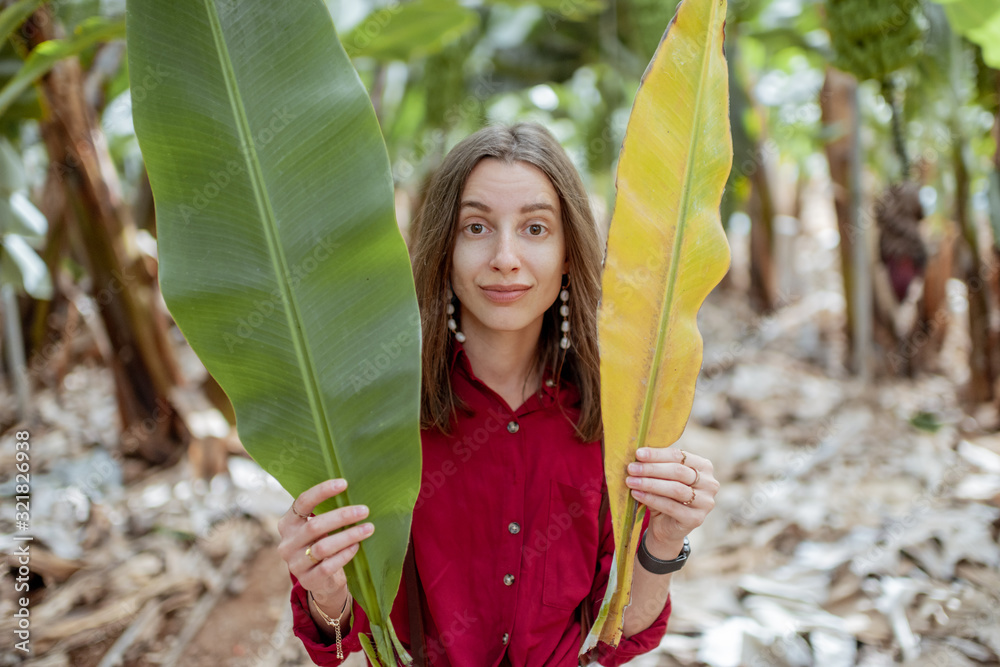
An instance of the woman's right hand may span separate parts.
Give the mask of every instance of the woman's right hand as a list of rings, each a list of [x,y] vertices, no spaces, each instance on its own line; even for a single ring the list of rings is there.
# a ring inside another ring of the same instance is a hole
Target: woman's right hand
[[[348,487],[345,479],[336,479],[323,482],[302,493],[277,523],[281,540],[278,546],[278,553],[286,563],[291,573],[307,591],[311,591],[316,602],[331,616],[339,614],[347,598],[347,583],[344,567],[358,551],[361,541],[373,533],[374,527],[370,522],[357,526],[351,526],[368,515],[368,507],[361,505],[350,505],[315,516],[309,516],[318,504],[343,492]]]

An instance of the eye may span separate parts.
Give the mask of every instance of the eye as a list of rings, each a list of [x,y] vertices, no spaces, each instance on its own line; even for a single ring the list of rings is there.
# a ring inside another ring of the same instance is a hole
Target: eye
[[[533,224],[528,227],[529,234],[537,236],[537,235],[541,235],[544,231],[544,227],[539,224]]]
[[[473,234],[481,234],[484,230],[484,226],[480,223],[473,223],[468,225],[467,229]]]

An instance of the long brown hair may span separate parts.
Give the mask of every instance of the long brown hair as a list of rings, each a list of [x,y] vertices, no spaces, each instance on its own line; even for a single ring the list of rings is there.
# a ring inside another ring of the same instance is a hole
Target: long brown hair
[[[560,347],[561,302],[557,300],[544,315],[535,367],[551,371],[557,383],[563,378],[574,384],[580,392],[580,417],[574,425],[579,438],[584,441],[598,440],[602,433],[600,405],[597,323],[602,255],[602,244],[581,178],[557,140],[538,123],[518,123],[512,126],[492,125],[471,134],[452,149],[430,181],[413,224],[411,253],[423,333],[421,427],[450,432],[451,418],[463,405],[450,386],[451,335],[447,327],[446,302],[461,194],[471,171],[484,158],[495,158],[509,164],[522,162],[535,166],[548,176],[560,200],[570,283],[569,311],[571,347],[564,352]]]

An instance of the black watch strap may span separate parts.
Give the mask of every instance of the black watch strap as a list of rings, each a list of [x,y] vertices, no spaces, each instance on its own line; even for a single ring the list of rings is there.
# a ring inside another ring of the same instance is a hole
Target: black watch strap
[[[638,558],[641,565],[647,570],[654,574],[666,574],[674,572],[682,568],[686,562],[690,553],[689,538],[685,536],[682,550],[679,556],[672,560],[662,560],[655,557],[650,554],[646,547],[646,536],[649,531],[644,531],[638,552]]]

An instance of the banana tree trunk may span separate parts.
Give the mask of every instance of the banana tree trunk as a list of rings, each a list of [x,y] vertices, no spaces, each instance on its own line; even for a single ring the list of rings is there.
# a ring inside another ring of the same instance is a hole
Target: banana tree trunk
[[[995,310],[1000,313],[1000,207],[994,206],[990,212],[994,216],[992,227],[993,235],[991,271],[992,277],[991,283]],[[998,199],[1000,199],[1000,111],[998,111],[994,126],[994,135],[996,148],[994,156],[994,171],[993,175],[994,189]],[[994,378],[1000,377],[1000,331],[994,330],[991,349],[994,350],[995,373]],[[998,100],[1000,100],[1000,70],[996,70],[995,75],[996,91]],[[1000,409],[1000,390],[994,385],[995,401],[998,409]]]
[[[851,206],[850,173],[852,140],[849,129],[834,140],[827,143],[825,149],[828,160],[840,241],[839,246],[842,268],[843,289],[846,306],[846,335],[849,355],[854,348],[853,324],[855,317],[855,305],[852,297],[854,286],[853,257],[854,236],[851,232]],[[832,68],[828,68],[825,81],[820,95],[821,111],[823,124],[828,127],[851,128],[852,122],[851,98],[856,85],[853,78]]]
[[[29,397],[29,388],[27,377],[24,348],[21,328],[20,311],[18,299],[11,284],[0,285],[0,312],[3,322],[2,345],[12,388],[15,394],[17,403],[17,415],[19,420],[25,419],[28,413]]]
[[[773,222],[775,210],[762,136],[758,132],[752,137],[744,124],[744,114],[752,111],[761,117],[761,127],[765,126],[761,112],[751,98],[744,69],[741,77],[738,26],[727,33],[726,50],[733,65],[729,68],[728,79],[731,103],[731,131],[734,145],[735,165],[727,183],[723,206],[723,222],[728,221],[729,216],[737,207],[732,187],[743,176],[750,181],[751,189],[746,205],[746,211],[751,220],[749,258],[749,294],[752,305],[758,312],[765,313],[773,310],[778,300],[775,263]]]
[[[826,144],[825,149],[828,160],[838,227],[845,304],[847,351],[848,362],[854,372],[862,376],[866,376],[872,326],[872,285],[868,264],[867,229],[860,215],[860,173],[856,101],[857,85],[854,77],[829,67],[820,96],[821,114],[824,125],[840,131],[838,138]]]
[[[123,453],[137,455],[152,463],[165,463],[177,457],[190,435],[168,397],[169,389],[182,381],[168,338],[166,316],[157,306],[154,278],[148,274],[130,241],[135,230],[119,198],[116,172],[96,121],[96,113],[87,105],[79,61],[74,57],[61,60],[40,84],[49,114],[40,126],[50,159],[50,167],[61,179],[66,200],[65,217],[71,239],[82,249],[92,284],[92,291],[114,352],[108,360],[116,381],[116,394],[122,426]],[[54,20],[41,8],[28,23],[37,27],[28,37],[32,47],[56,37]]]
[[[917,317],[912,328],[908,334],[906,345],[903,351],[912,375],[922,371],[940,373],[940,354],[950,322],[946,288],[948,280],[952,277],[955,248],[958,234],[953,228],[949,228],[936,244],[936,249],[930,256],[924,277],[923,292],[917,305]]]
[[[991,330],[989,313],[991,285],[989,280],[990,268],[983,261],[983,255],[975,225],[969,216],[968,205],[970,194],[970,179],[965,160],[966,141],[956,130],[952,156],[956,182],[955,207],[955,218],[965,242],[966,250],[962,276],[967,286],[969,310],[969,331],[971,346],[969,358],[970,380],[967,389],[967,399],[975,403],[991,401],[994,397],[994,382],[996,378],[996,357],[1000,352],[991,342],[996,337]]]
[[[774,310],[777,300],[777,280],[775,267],[773,222],[775,215],[775,207],[771,189],[768,166],[765,162],[765,155],[760,142],[757,142],[756,153],[757,163],[753,169],[751,176],[752,190],[748,210],[751,219],[750,242],[750,295],[752,304],[759,313],[766,313]]]

